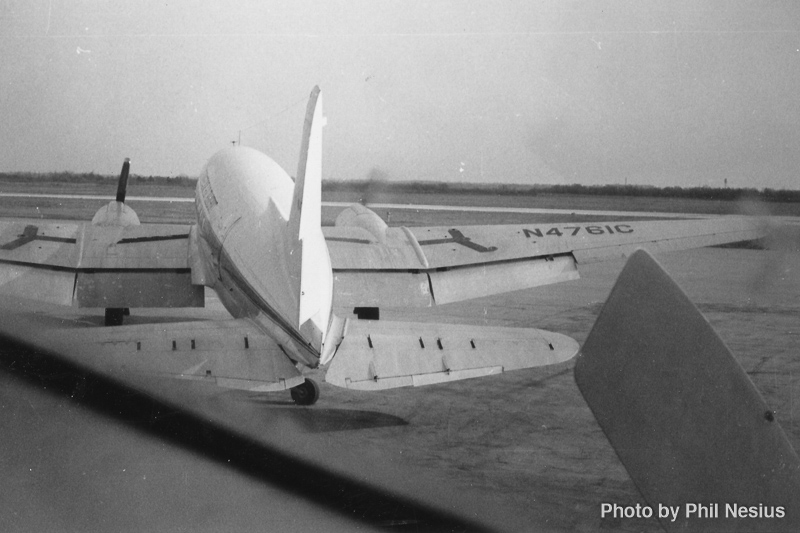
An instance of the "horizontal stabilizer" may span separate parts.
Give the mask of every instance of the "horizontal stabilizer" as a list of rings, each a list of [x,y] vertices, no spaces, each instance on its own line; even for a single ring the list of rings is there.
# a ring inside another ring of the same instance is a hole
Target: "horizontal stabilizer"
[[[348,324],[345,336],[327,372],[326,381],[341,387],[364,390],[376,390],[400,387],[426,385],[502,373],[508,371],[559,363],[569,360],[577,353],[578,345],[572,338],[556,333],[534,329],[500,327],[357,320]]]
[[[690,300],[644,250],[632,255],[610,295],[576,362],[575,379],[588,405],[649,506],[679,506],[680,512],[675,520],[661,518],[662,526],[669,531],[799,531],[800,523],[800,462],[774,415],[732,354]],[[716,515],[689,514],[687,504],[718,504]],[[729,506],[735,507],[737,515],[732,517]],[[743,506],[747,516],[737,516]]]
[[[136,325],[109,328],[84,328],[61,332],[56,338],[62,347],[72,345],[81,348],[83,361],[91,360],[93,368],[100,364],[111,371],[122,369],[130,372],[182,379],[202,380],[222,387],[258,391],[271,391],[284,390],[300,384],[305,380],[272,339],[262,333],[246,319]]]
[[[222,387],[258,391],[274,391],[288,389],[305,381],[298,370],[271,338],[262,333],[247,319],[135,325],[110,328],[77,329],[61,333],[59,342],[63,345],[69,343],[82,348],[84,358],[102,360],[103,364],[124,367],[127,371],[183,379],[203,380]]]
[[[247,319],[127,325],[115,327],[86,326],[92,321],[83,319],[76,309],[52,307],[5,297],[0,306],[0,314],[4,319],[0,325],[0,335],[7,337],[60,356],[74,364],[115,379],[131,376],[146,376],[194,380],[223,387],[259,391],[274,391],[287,389],[302,383],[305,379],[276,343]]]

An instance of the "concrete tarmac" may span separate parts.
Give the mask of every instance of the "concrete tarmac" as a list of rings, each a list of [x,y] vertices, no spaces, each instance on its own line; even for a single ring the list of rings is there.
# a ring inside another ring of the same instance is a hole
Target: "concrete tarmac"
[[[653,211],[638,211],[566,209],[531,208],[508,206],[462,206],[410,203],[406,204],[377,202],[364,204],[372,210],[407,211],[441,211],[465,213],[515,214],[602,217],[606,219],[623,218],[657,218],[661,219],[712,218],[720,215],[695,213],[691,214]],[[107,195],[49,194],[41,193],[0,193],[0,198],[71,200],[80,200],[106,202],[113,200],[115,196]],[[194,197],[163,197],[130,195],[126,200],[135,204],[139,202],[193,203]],[[343,209],[352,202],[323,201],[323,207],[328,208]],[[800,225],[800,217],[780,217],[783,224]]]
[[[328,445],[336,462],[335,450],[355,450],[371,461],[382,461],[401,471],[426,473],[452,495],[479,494],[509,514],[503,525],[511,530],[594,531],[660,531],[653,519],[600,519],[601,503],[644,504],[584,402],[572,378],[572,363],[417,389],[397,389],[380,393],[353,392],[326,385],[321,369],[309,374],[321,382],[321,399],[312,409],[293,406],[287,393],[257,394],[228,391],[221,398],[267,417],[288,417],[312,442]],[[164,423],[161,416],[116,415],[85,401],[80,387],[67,390],[5,357],[0,368],[0,434],[3,440],[0,468],[1,531],[233,531],[353,529],[364,525],[348,521],[343,514],[305,499],[302,493],[289,493],[228,463],[241,463],[242,450],[207,453],[204,445],[193,447],[153,427]],[[719,332],[768,401],[796,449],[800,441],[800,416],[794,402],[800,387],[797,351],[800,339],[800,254],[708,247],[656,257]],[[532,326],[567,334],[583,342],[622,266],[620,260],[580,267],[582,280],[424,310],[382,310],[382,318],[396,320],[436,320],[483,325]],[[387,529],[431,530],[423,523],[386,523],[377,524]],[[223,313],[213,295],[207,300],[211,314]],[[209,437],[200,429],[196,440],[202,443]]]

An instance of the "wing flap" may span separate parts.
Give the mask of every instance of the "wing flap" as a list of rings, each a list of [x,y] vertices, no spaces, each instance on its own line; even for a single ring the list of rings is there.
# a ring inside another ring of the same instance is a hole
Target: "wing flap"
[[[429,274],[435,304],[444,304],[497,294],[526,289],[565,281],[578,279],[579,275],[575,261],[571,254],[566,255],[495,264],[478,265],[473,267],[465,267],[442,271],[434,271]]]
[[[375,272],[353,271],[339,271],[334,273],[334,305],[340,307],[379,307],[389,305],[397,307],[428,307],[435,304],[431,293],[428,275],[424,273],[402,272]]]
[[[341,387],[364,390],[377,390],[408,386],[418,386],[502,373],[508,371],[560,363],[569,360],[577,353],[578,343],[565,335],[535,329],[379,321],[352,321],[348,324],[345,336],[327,372],[326,381]]]
[[[44,222],[36,220],[14,220],[0,222],[0,294],[56,304],[83,307],[201,307],[205,304],[203,286],[193,285],[189,260],[189,226],[174,225],[116,226],[97,226],[89,224]]]
[[[571,280],[579,279],[576,261],[571,254],[560,256],[481,265],[429,272],[383,272],[339,271],[334,274],[335,297],[334,304],[340,307],[427,307],[520,290]]]
[[[100,271],[98,272],[78,272],[74,297],[76,306],[86,308],[137,308],[156,307],[160,308],[179,307],[204,307],[204,286],[192,285],[191,272],[159,271]]]
[[[40,268],[24,265],[0,263],[0,293],[5,297],[27,298],[47,303],[67,306],[72,304],[75,284],[75,273],[67,270]]]

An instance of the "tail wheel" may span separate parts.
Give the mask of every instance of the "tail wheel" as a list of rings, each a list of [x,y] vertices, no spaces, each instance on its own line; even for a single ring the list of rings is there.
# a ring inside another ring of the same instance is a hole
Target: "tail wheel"
[[[290,389],[291,395],[292,398],[297,405],[312,405],[316,403],[319,397],[319,387],[316,382],[310,379],[305,379],[304,383]]]

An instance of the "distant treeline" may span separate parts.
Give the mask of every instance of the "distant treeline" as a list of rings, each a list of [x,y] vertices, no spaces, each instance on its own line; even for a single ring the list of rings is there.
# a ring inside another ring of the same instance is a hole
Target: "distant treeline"
[[[733,201],[743,199],[757,199],[774,202],[800,202],[800,190],[775,189],[691,187],[661,187],[638,185],[583,185],[579,184],[561,185],[482,184],[423,182],[411,182],[365,181],[354,180],[350,181],[323,181],[323,190],[331,192],[344,192],[365,194],[386,193],[492,194],[534,196],[541,194],[557,194],[611,196],[665,197]]]
[[[110,175],[98,174],[93,172],[87,173],[61,172],[47,173],[35,173],[19,172],[17,173],[0,173],[0,183],[4,182],[9,183],[34,182],[38,184],[45,183],[57,183],[90,184],[104,185],[111,181],[116,181],[120,175]],[[129,177],[129,182],[138,183],[145,183],[155,185],[195,187],[197,179],[183,175],[173,177],[151,176],[143,176],[132,174]]]
[[[660,197],[734,201],[742,199],[755,199],[772,202],[800,202],[800,190],[739,188],[685,187],[660,187],[641,185],[546,185],[445,183],[428,181],[346,180],[327,180],[322,183],[323,192],[355,193],[365,196],[378,193],[386,193],[486,194],[516,195],[535,196],[539,194],[553,194],[617,196]],[[118,177],[93,173],[60,172],[56,173],[0,173],[0,182],[72,183],[77,184],[105,184]],[[153,185],[195,187],[198,179],[184,175],[173,177],[131,175],[130,180],[134,183],[145,183]]]

